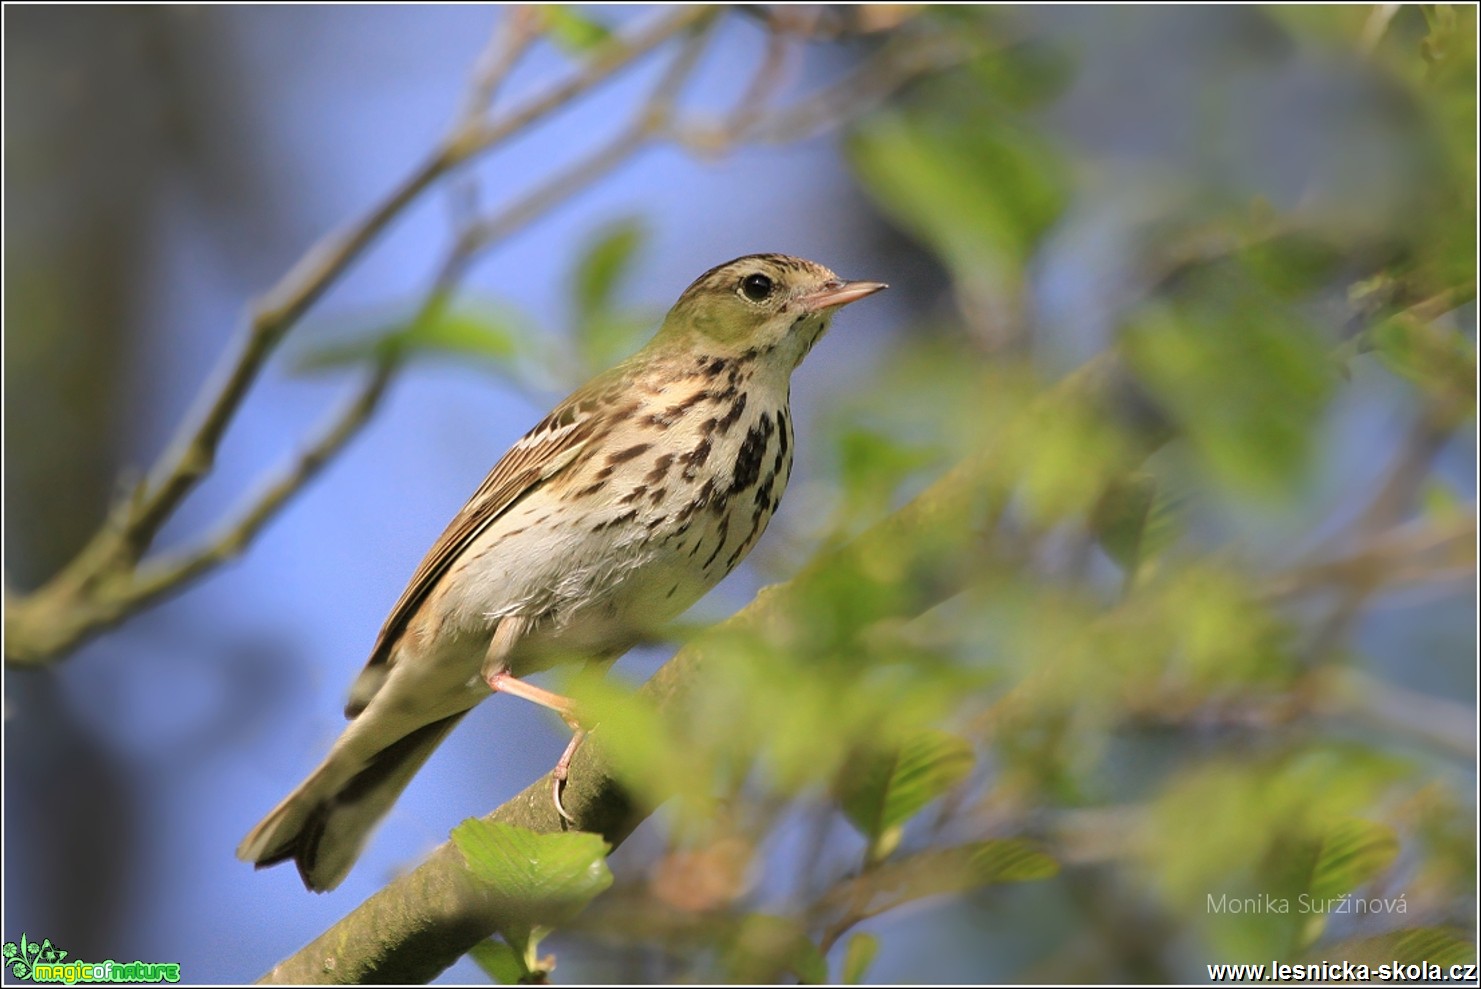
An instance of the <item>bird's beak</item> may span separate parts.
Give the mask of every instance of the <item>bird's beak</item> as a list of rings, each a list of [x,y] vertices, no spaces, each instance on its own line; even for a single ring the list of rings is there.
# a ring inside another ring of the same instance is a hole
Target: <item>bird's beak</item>
[[[822,290],[799,297],[798,301],[805,311],[812,312],[843,306],[887,288],[887,283],[868,281],[840,281],[829,282]]]

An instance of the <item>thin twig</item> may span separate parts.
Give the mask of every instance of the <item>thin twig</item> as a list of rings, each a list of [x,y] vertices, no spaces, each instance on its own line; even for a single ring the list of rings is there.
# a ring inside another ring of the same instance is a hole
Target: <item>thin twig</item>
[[[581,72],[538,97],[527,102],[501,120],[470,122],[460,129],[449,143],[448,152],[460,162],[499,143],[555,110],[561,108],[671,38],[703,25],[721,13],[721,8],[704,6],[686,7],[644,30],[619,43],[608,42],[596,51]]]
[[[491,100],[529,45],[534,29],[523,13],[507,18],[507,40],[495,46],[474,78],[474,94],[448,138],[364,216],[317,244],[254,305],[242,344],[197,399],[199,410],[142,482],[117,507],[81,553],[53,579],[31,594],[6,598],[7,662],[35,665],[57,657],[80,641],[233,555],[364,425],[384,394],[393,367],[379,365],[322,434],[229,524],[195,548],[154,564],[140,565],[161,527],[212,468],[220,440],[267,361],[289,329],[395,217],[431,185],[470,158],[510,138],[600,84],[668,40],[717,18],[722,8],[685,8],[627,36],[609,41],[570,77],[491,122],[473,110]],[[495,230],[485,230],[482,244],[456,246],[435,282],[426,310],[444,305],[471,256],[471,246],[485,246]],[[517,215],[515,228],[559,201],[547,188],[541,201],[517,203],[506,215]]]
[[[699,154],[715,154],[740,143],[783,144],[808,139],[858,118],[911,81],[931,72],[943,71],[970,58],[975,49],[957,39],[934,37],[890,42],[846,78],[794,104],[765,113],[743,99],[740,110],[720,123],[694,120],[676,122],[671,129],[672,140]],[[770,91],[763,88],[755,99],[769,97]],[[765,62],[762,73],[770,72]]]
[[[139,568],[127,601],[129,609],[136,609],[168,593],[210,569],[240,554],[281,508],[313,478],[367,423],[387,390],[395,369],[393,361],[380,361],[354,395],[331,418],[316,440],[299,453],[291,463],[252,497],[236,519],[222,526],[218,533],[190,551],[148,563]]]
[[[1475,573],[1474,555],[1464,566],[1448,558],[1447,553],[1474,548],[1477,531],[1475,516],[1466,516],[1441,525],[1424,524],[1403,526],[1371,536],[1345,555],[1328,560],[1302,565],[1266,581],[1262,593],[1269,599],[1285,598],[1337,586],[1363,586],[1373,590],[1431,579],[1456,579]],[[1437,555],[1441,558],[1432,564],[1423,562]]]

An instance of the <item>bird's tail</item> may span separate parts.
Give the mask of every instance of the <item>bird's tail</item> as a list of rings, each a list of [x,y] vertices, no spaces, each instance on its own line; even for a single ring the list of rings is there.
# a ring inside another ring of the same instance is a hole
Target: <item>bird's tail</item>
[[[334,751],[309,777],[251,830],[237,850],[237,857],[262,869],[293,858],[306,887],[317,892],[333,889],[342,881],[359,855],[371,829],[387,811],[428,757],[466,712],[460,712],[413,730],[347,774]]]

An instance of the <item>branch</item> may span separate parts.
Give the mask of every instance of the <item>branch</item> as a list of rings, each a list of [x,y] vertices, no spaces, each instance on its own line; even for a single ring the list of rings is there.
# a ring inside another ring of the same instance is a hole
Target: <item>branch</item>
[[[979,52],[972,46],[952,37],[930,37],[891,41],[841,81],[787,107],[763,113],[759,105],[772,94],[772,75],[780,72],[780,55],[770,52],[754,87],[724,122],[682,121],[672,126],[672,140],[699,154],[717,154],[743,141],[765,144],[783,144],[807,139],[856,118],[879,105],[884,99],[918,77],[963,63]]]
[[[605,44],[571,77],[491,122],[482,113],[540,29],[532,17],[514,12],[479,64],[468,103],[448,137],[380,202],[360,218],[316,244],[251,310],[243,344],[196,401],[202,411],[168,448],[144,480],[111,513],[107,521],[69,565],[34,593],[6,597],[6,662],[17,665],[40,665],[239,553],[262,528],[367,422],[385,393],[396,365],[382,361],[318,437],[230,521],[198,546],[165,559],[140,565],[160,530],[190,492],[211,472],[221,439],[269,357],[304,313],[414,200],[455,168],[557,111],[672,38],[717,19],[723,8],[690,6],[633,33]],[[422,313],[443,305],[475,251],[487,247],[496,228],[478,240],[459,240],[436,280]],[[581,184],[575,183],[533,202],[526,200],[510,208],[520,226],[552,207]]]
[[[746,608],[684,647],[641,688],[640,695],[660,709],[681,710],[708,663],[717,659],[715,643],[736,633],[760,634],[808,620],[797,608],[835,580],[837,572],[877,573],[869,561],[900,559],[908,565],[884,578],[900,592],[888,597],[890,608],[875,616],[878,620],[916,615],[959,591],[958,582],[940,579],[940,568],[908,550],[934,541],[922,538],[931,533],[980,533],[980,539],[953,539],[957,551],[981,559],[1002,552],[994,526],[1009,496],[994,454],[995,442],[942,476],[919,496],[845,546],[820,553],[790,581],[764,589]],[[442,971],[479,942],[499,930],[501,922],[467,872],[457,849],[448,841],[412,871],[396,879],[263,978],[264,984],[425,981]],[[615,848],[652,812],[632,802],[609,771],[594,737],[577,752],[563,800],[578,829],[598,833]],[[1045,417],[1102,393],[1113,360],[1102,357],[1068,378],[1027,408],[996,442],[1013,442],[1014,430],[1030,430]],[[548,775],[484,818],[546,833],[563,827],[549,799],[550,783]]]

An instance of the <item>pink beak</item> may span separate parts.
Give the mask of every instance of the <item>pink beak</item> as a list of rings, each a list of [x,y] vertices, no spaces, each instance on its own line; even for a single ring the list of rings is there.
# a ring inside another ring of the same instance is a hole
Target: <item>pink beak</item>
[[[888,287],[887,283],[868,281],[840,281],[831,283],[820,291],[800,297],[796,300],[806,311],[813,312],[825,309],[840,307],[873,294]]]

